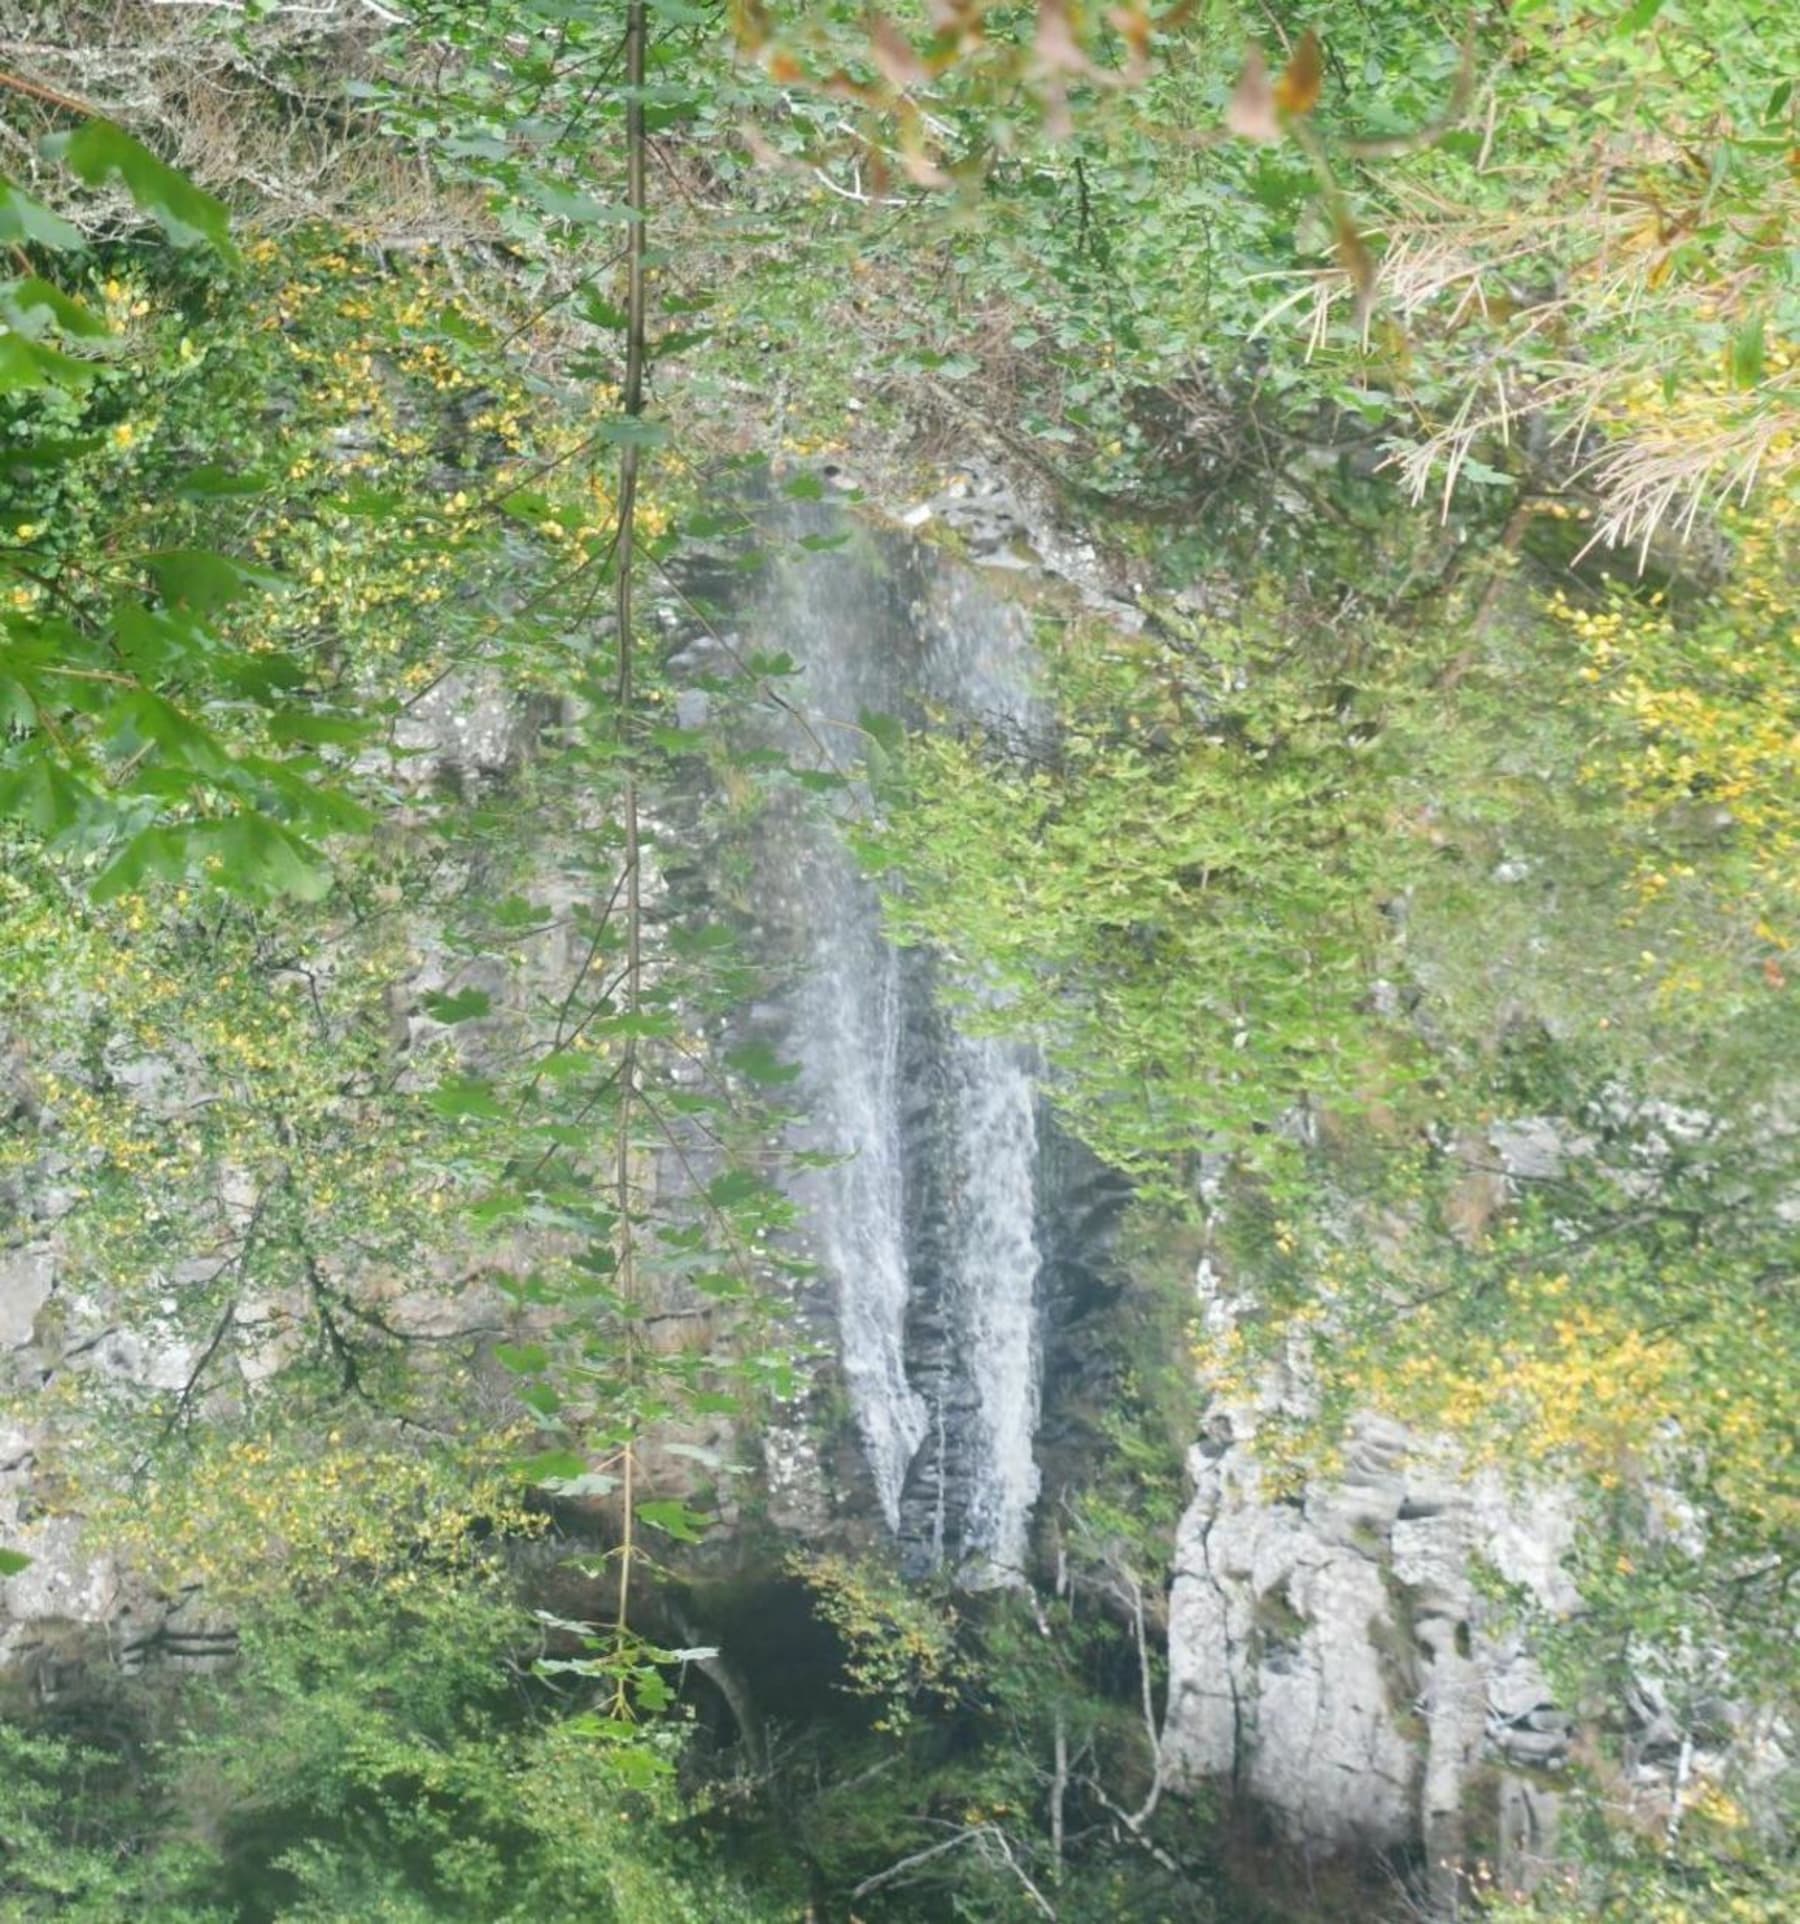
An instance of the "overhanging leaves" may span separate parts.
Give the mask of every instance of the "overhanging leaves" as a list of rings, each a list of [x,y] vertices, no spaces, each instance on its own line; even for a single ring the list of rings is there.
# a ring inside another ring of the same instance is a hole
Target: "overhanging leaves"
[[[206,246],[227,259],[235,259],[225,207],[113,123],[92,119],[74,132],[52,135],[42,143],[47,156],[61,160],[80,180],[97,189],[118,180],[141,211],[155,220],[173,245],[185,248]]]

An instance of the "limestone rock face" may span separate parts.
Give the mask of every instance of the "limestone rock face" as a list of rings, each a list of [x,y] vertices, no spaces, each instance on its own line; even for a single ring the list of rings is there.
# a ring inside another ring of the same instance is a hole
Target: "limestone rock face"
[[[52,1293],[55,1279],[54,1252],[48,1244],[0,1251],[0,1350],[18,1351],[33,1341],[35,1320]]]
[[[1463,1869],[1484,1861],[1508,1887],[1530,1888],[1555,1866],[1561,1774],[1578,1737],[1571,1706],[1559,1705],[1544,1669],[1516,1625],[1521,1615],[1566,1622],[1584,1607],[1569,1572],[1582,1520],[1574,1486],[1470,1467],[1453,1445],[1367,1411],[1352,1421],[1332,1472],[1278,1481],[1255,1448],[1261,1426],[1316,1417],[1320,1403],[1307,1349],[1298,1345],[1271,1361],[1255,1384],[1212,1401],[1189,1465],[1193,1494],[1179,1527],[1170,1609],[1163,1765],[1170,1786],[1222,1785],[1257,1808],[1302,1848],[1413,1859],[1435,1906],[1452,1910]],[[1794,1737],[1774,1706],[1738,1700],[1729,1651],[1694,1639],[1664,1647],[1633,1643],[1629,1678],[1614,1701],[1583,1706],[1621,1755],[1612,1793],[1639,1824],[1677,1826],[1698,1785],[1730,1777],[1740,1789],[1772,1781],[1793,1755]],[[1473,1148],[1471,1176],[1501,1184],[1496,1192],[1463,1191],[1471,1235],[1522,1179],[1551,1179],[1594,1144],[1559,1118],[1522,1118],[1492,1128]],[[1676,1489],[1649,1490],[1650,1525],[1698,1557],[1706,1548],[1702,1526]],[[1208,1261],[1196,1280],[1201,1325],[1211,1338],[1230,1334],[1244,1307]],[[1657,1143],[1696,1139],[1706,1119],[1663,1105],[1653,1114]],[[1527,1603],[1524,1613],[1492,1601],[1500,1588]]]
[[[6,1530],[7,1546],[32,1558],[29,1566],[0,1585],[0,1666],[10,1668],[24,1664],[49,1627],[103,1625],[119,1613],[122,1587],[111,1559],[91,1554],[83,1542],[79,1519],[47,1516],[25,1524],[10,1522]]]
[[[1271,1816],[1296,1842],[1326,1850],[1423,1851],[1432,1867],[1453,1865],[1474,1850],[1525,1882],[1554,1831],[1554,1773],[1565,1760],[1573,1728],[1530,1656],[1487,1607],[1472,1577],[1478,1557],[1558,1614],[1577,1602],[1561,1566],[1575,1527],[1571,1507],[1549,1491],[1526,1503],[1489,1472],[1463,1480],[1445,1454],[1388,1420],[1367,1415],[1352,1427],[1337,1475],[1279,1489],[1251,1450],[1255,1413],[1218,1409],[1189,1462],[1195,1492],[1180,1527],[1169,1625],[1169,1694],[1163,1764],[1173,1785],[1223,1781]]]

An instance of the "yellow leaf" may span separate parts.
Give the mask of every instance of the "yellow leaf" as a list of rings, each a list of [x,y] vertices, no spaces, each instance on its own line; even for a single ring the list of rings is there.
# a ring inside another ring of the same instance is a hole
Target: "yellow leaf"
[[[1323,76],[1322,47],[1316,32],[1308,28],[1295,49],[1284,72],[1273,88],[1273,102],[1283,113],[1297,117],[1310,113],[1320,98]]]
[[[760,0],[735,0],[730,10],[733,29],[740,45],[750,52],[759,51],[768,40],[770,31],[769,15]]]
[[[1375,286],[1375,264],[1353,221],[1347,212],[1340,207],[1335,214],[1335,242],[1339,260],[1355,286],[1359,319],[1366,319],[1373,302]]]

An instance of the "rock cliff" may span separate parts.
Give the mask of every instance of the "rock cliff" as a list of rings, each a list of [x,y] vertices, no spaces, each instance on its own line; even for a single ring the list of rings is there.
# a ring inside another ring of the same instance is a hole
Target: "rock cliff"
[[[1497,1862],[1511,1883],[1528,1883],[1554,1847],[1557,1773],[1567,1757],[1573,1725],[1529,1651],[1476,1584],[1480,1563],[1558,1613],[1577,1603],[1562,1567],[1574,1516],[1552,1491],[1525,1501],[1488,1472],[1465,1481],[1445,1454],[1382,1418],[1362,1417],[1345,1443],[1340,1473],[1281,1490],[1254,1453],[1255,1415],[1219,1409],[1190,1459],[1194,1493],[1179,1530],[1169,1627],[1170,1678],[1163,1761],[1173,1784],[1223,1780],[1271,1815],[1293,1840],[1326,1853],[1348,1849],[1424,1858],[1440,1882],[1470,1855]]]

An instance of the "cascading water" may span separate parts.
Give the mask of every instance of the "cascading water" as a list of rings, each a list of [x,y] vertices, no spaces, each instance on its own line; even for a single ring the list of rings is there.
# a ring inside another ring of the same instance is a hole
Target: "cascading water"
[[[822,1260],[837,1286],[839,1344],[843,1370],[886,1520],[898,1531],[902,1487],[929,1420],[926,1403],[907,1377],[905,1347],[911,1280],[905,1225],[905,1148],[900,1101],[902,1030],[900,953],[884,939],[871,893],[841,843],[825,839],[810,864],[811,964],[800,993],[796,1029],[813,1144],[843,1159],[801,1183]]]
[[[815,1254],[831,1280],[843,1377],[884,1516],[913,1568],[953,1568],[966,1583],[1005,1582],[1023,1570],[1039,1475],[1033,1448],[1040,1393],[1037,1092],[1028,1055],[1012,1043],[960,1033],[936,1003],[932,957],[898,950],[883,935],[878,899],[846,848],[841,824],[816,814],[782,828],[788,911],[803,957],[788,1046],[802,1064],[803,1145],[840,1158],[798,1178]],[[780,568],[754,621],[760,645],[786,650],[802,667],[792,696],[814,738],[848,744],[861,712],[913,713],[921,706],[1020,731],[1032,725],[1031,647],[1024,623],[963,571],[861,538],[846,552]]]
[[[975,1445],[985,1473],[974,1476],[963,1529],[964,1546],[982,1556],[996,1574],[1024,1573],[1031,1511],[1039,1489],[1034,1444],[1038,1413],[1040,1373],[1036,1286],[1040,1264],[1035,1222],[1036,1086],[1016,1047],[954,1035],[949,1043],[947,1068],[955,1126],[955,1183],[951,1271],[945,1280],[965,1361],[977,1385]],[[934,1545],[939,1562],[948,1548],[940,1534]]]

